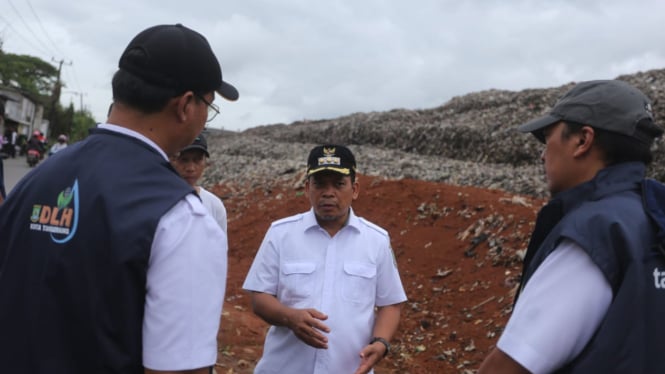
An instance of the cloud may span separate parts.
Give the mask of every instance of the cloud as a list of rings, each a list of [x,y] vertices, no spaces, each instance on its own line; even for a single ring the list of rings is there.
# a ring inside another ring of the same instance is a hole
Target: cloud
[[[427,108],[440,105],[454,96],[491,88],[514,90],[562,85],[571,81],[613,77],[663,67],[665,60],[665,44],[653,41],[665,21],[665,2],[654,0],[635,2],[612,0],[538,2],[526,0],[450,1],[423,0],[414,2],[362,1],[341,0],[317,3],[301,0],[234,2],[194,1],[185,9],[180,1],[164,0],[158,4],[127,0],[86,2],[74,4],[31,0],[44,25],[72,65],[62,69],[68,85],[86,93],[82,100],[102,122],[111,99],[110,80],[116,69],[118,57],[131,38],[142,29],[155,24],[180,22],[204,34],[219,57],[225,79],[237,86],[241,95],[239,102],[231,103],[218,98],[222,113],[213,126],[237,130],[258,125],[335,117],[357,112],[381,111],[396,108]],[[5,30],[5,49],[11,52],[29,53],[50,60],[18,42],[0,19],[0,30]],[[17,8],[25,10],[26,21],[32,19],[24,4],[14,1]],[[75,100],[81,97],[64,95],[62,100]],[[11,22],[15,29],[21,30],[21,23]]]

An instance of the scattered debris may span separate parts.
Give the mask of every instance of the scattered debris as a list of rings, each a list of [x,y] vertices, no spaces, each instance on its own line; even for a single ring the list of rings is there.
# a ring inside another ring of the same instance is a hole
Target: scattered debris
[[[527,207],[531,207],[533,205],[523,196],[515,195],[513,196],[508,198],[504,197],[499,199],[499,202],[519,205]]]
[[[443,270],[441,269],[437,269],[437,274],[436,272],[435,277],[442,278],[446,277],[454,272],[453,271],[452,269],[447,269]]]
[[[491,296],[480,303],[475,305],[471,308],[471,310],[475,310],[484,305],[496,299],[496,296]]]

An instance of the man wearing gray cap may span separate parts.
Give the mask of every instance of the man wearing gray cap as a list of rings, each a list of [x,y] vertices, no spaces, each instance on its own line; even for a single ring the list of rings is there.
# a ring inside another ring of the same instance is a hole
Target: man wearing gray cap
[[[149,27],[133,38],[120,57],[119,68],[112,79],[113,103],[107,122],[92,130],[86,139],[64,149],[20,181],[0,210],[0,365],[5,373],[209,373],[217,358],[217,336],[225,291],[227,263],[227,236],[207,212],[194,190],[177,173],[169,163],[169,157],[191,143],[218,109],[213,103],[216,92],[227,100],[237,100],[239,91],[223,80],[219,63],[206,39],[198,32],[179,24]]]
[[[602,80],[579,83],[558,101],[549,114],[520,126],[519,131],[531,133],[546,146],[542,153],[548,187],[553,197],[539,212],[524,261],[522,280],[511,317],[497,345],[480,367],[479,374],[498,373],[665,373],[665,359],[660,349],[665,331],[665,286],[664,215],[665,188],[662,184],[645,178],[645,168],[652,161],[651,147],[654,140],[664,132],[654,121],[650,102],[642,92],[624,82],[613,80]]]

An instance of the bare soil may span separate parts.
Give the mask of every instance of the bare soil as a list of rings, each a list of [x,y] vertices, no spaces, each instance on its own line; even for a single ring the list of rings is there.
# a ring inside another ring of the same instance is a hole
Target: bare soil
[[[543,200],[498,191],[413,180],[389,180],[360,175],[360,198],[352,204],[357,214],[372,221],[389,231],[401,276],[409,300],[404,306],[399,330],[393,340],[393,353],[375,367],[375,373],[473,373],[496,342],[511,310],[514,292],[521,272],[521,261],[537,211],[544,204]],[[252,313],[248,295],[240,288],[264,235],[272,221],[309,209],[309,203],[299,183],[286,183],[282,186],[241,189],[220,184],[211,190],[223,199],[228,212],[229,248],[228,284],[221,326],[218,336],[219,352],[216,373],[251,373],[262,352],[263,341],[268,325]]]

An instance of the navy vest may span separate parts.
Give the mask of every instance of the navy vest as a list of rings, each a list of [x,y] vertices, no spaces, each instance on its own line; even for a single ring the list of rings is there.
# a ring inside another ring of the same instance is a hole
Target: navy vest
[[[572,239],[585,250],[607,279],[613,291],[613,300],[605,317],[592,339],[579,356],[556,373],[665,373],[665,357],[662,352],[665,329],[665,255],[660,244],[665,235],[658,227],[665,227],[665,214],[660,213],[665,205],[665,188],[660,183],[644,180],[645,165],[639,163],[624,163],[602,169],[593,180],[561,193],[551,200],[539,213],[525,259],[522,285],[526,284],[539,266],[564,238]],[[650,203],[643,203],[647,196]]]
[[[57,153],[31,171],[13,190],[5,204],[0,206],[0,367],[8,373],[143,373],[142,358],[142,326],[146,288],[146,277],[151,246],[156,228],[162,215],[193,190],[158,152],[137,139],[107,130],[95,129],[88,138]]]

